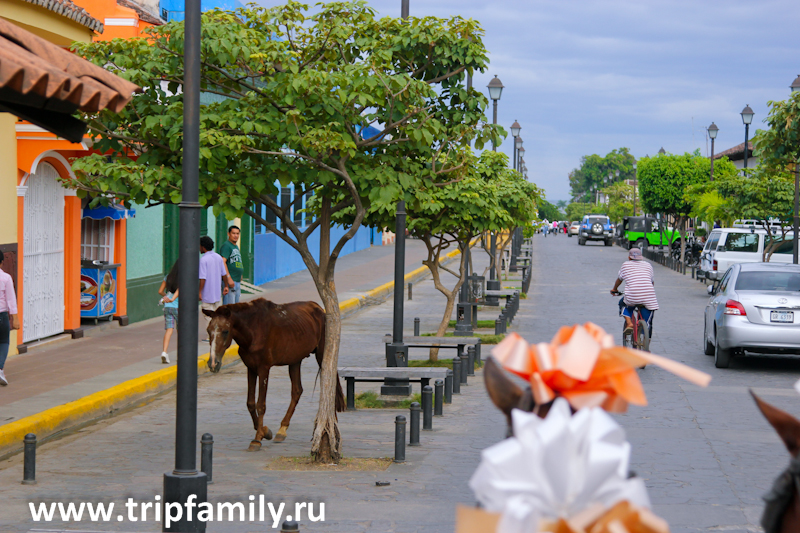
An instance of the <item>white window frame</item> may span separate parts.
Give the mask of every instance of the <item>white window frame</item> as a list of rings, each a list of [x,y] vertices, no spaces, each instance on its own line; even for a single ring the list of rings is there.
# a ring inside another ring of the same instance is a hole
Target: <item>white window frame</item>
[[[81,258],[87,260],[94,260],[105,261],[109,263],[114,263],[114,245],[115,221],[109,218],[98,220],[87,218],[83,218],[81,222]]]

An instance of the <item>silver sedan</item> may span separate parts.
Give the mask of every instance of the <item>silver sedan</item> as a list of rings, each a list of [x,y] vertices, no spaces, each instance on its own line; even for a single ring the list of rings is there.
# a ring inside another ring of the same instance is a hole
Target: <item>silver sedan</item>
[[[718,285],[709,286],[710,299],[705,310],[704,346],[706,355],[714,355],[716,368],[728,368],[732,356],[746,352],[780,354],[800,354],[800,265],[761,263],[746,263],[732,265],[725,273]]]

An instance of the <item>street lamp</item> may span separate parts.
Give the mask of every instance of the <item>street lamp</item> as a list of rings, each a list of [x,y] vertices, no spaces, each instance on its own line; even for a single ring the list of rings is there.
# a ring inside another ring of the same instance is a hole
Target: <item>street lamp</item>
[[[662,146],[658,152],[659,155],[663,155],[667,153],[666,152]]]
[[[713,121],[712,123],[707,129],[708,134],[711,141],[711,162],[710,181],[714,182],[713,181],[714,156],[714,143],[718,133],[719,128],[718,128]]]
[[[637,169],[637,164],[636,160],[634,160],[633,165],[634,174],[633,193],[633,215],[635,218],[636,214],[636,194],[637,176],[638,178]]]
[[[490,98],[493,102],[493,124],[497,124],[497,104],[501,96],[504,86],[496,75],[489,83],[487,87],[489,91]],[[493,151],[496,151],[497,146],[495,141],[493,141]]]
[[[753,110],[747,105],[740,114],[745,125],[745,132],[744,155],[744,169],[747,169],[748,157],[748,148],[749,126],[751,124],[754,114]]]
[[[792,94],[796,92],[800,91],[800,75],[798,75],[798,76],[790,86],[790,89]]]
[[[521,140],[517,151],[519,159],[522,160],[525,152],[525,150],[522,144]]]
[[[521,145],[521,140],[520,135],[521,127],[519,123],[515,120],[511,127],[511,133],[514,140],[513,149],[513,153],[514,155],[513,160],[514,170],[518,170],[517,158],[516,151]]]

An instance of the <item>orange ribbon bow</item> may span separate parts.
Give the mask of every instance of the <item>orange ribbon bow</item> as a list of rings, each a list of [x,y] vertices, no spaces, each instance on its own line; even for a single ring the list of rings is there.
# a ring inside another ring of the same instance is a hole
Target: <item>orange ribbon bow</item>
[[[515,333],[510,334],[492,350],[492,354],[503,367],[529,381],[535,402],[540,405],[548,403],[558,396],[564,397],[575,410],[588,407],[601,407],[609,412],[626,412],[628,404],[647,405],[647,400],[636,369],[647,364],[655,365],[699,386],[707,386],[711,379],[709,375],[667,358],[633,349],[615,346],[612,336],[595,324],[588,322],[583,325],[566,326],[561,328],[550,343],[529,344],[521,337]]]

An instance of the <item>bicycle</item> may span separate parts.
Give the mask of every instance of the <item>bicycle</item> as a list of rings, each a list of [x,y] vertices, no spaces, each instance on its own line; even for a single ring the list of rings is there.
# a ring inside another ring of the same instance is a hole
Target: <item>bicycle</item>
[[[623,323],[623,328],[622,343],[623,347],[630,347],[644,351],[649,352],[650,337],[649,332],[649,328],[645,320],[642,318],[640,310],[645,305],[637,305],[633,307],[633,315],[632,317],[633,329],[631,333],[626,333],[626,323]],[[625,292],[616,291],[612,294],[616,296],[623,296]]]

